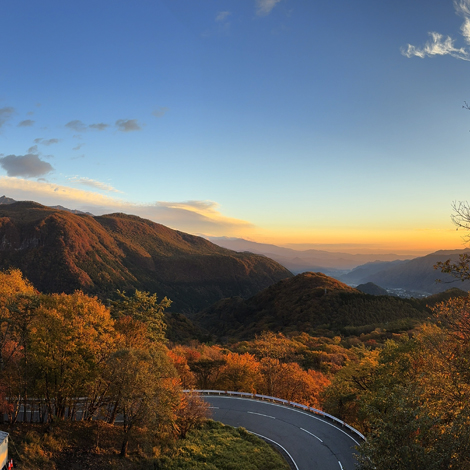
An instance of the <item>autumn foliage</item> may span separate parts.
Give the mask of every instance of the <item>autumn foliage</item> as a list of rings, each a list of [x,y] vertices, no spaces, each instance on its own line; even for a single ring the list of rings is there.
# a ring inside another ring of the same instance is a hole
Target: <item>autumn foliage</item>
[[[113,424],[119,415],[123,433],[121,454],[126,456],[128,443],[137,427],[147,427],[156,435],[178,437],[186,432],[206,415],[204,405],[196,398],[186,400],[181,391],[180,380],[169,356],[165,342],[163,312],[169,301],[165,299],[158,304],[156,296],[137,291],[130,297],[121,292],[119,300],[114,302],[111,309],[104,306],[97,298],[88,296],[83,293],[43,295],[35,291],[16,269],[0,273],[0,411],[0,419],[7,419],[11,425],[19,420],[44,423],[62,420],[90,420],[99,418]]]
[[[329,385],[330,380],[324,372],[310,368],[305,369],[298,363],[304,359],[303,354],[309,351],[307,346],[298,340],[290,339],[281,334],[265,332],[252,341],[232,345],[230,349],[215,345],[210,346],[199,344],[192,347],[177,345],[170,350],[169,354],[185,388],[227,390],[268,395],[319,408],[321,407],[319,398],[325,387]],[[329,354],[325,352],[325,358],[329,358]],[[311,338],[306,335],[300,339]]]
[[[407,332],[393,333],[377,328],[348,338],[312,336],[306,333],[288,335],[266,331],[249,340],[222,345],[193,342],[185,345],[169,343],[165,336],[166,325],[164,311],[170,304],[169,299],[158,300],[156,295],[138,291],[131,296],[121,291],[108,308],[96,298],[81,293],[44,295],[37,292],[17,269],[0,273],[0,418],[13,424],[21,420],[41,423],[102,420],[109,426],[119,426],[121,434],[121,455],[125,456],[134,435],[143,430],[161,442],[186,437],[207,415],[207,407],[196,393],[182,393],[183,390],[229,390],[277,397],[325,410],[361,430],[369,439],[360,448],[360,469],[464,470],[470,467],[470,297],[451,298],[432,307],[433,316]]]

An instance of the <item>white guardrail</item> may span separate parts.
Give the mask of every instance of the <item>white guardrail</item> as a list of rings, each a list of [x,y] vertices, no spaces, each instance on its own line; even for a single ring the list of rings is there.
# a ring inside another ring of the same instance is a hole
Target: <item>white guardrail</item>
[[[186,393],[194,393],[210,395],[221,395],[236,396],[253,399],[261,400],[265,400],[281,404],[287,406],[301,409],[305,411],[319,415],[334,421],[343,427],[345,427],[365,441],[366,437],[356,429],[338,418],[322,411],[305,405],[279,398],[264,395],[233,391],[211,390],[190,390],[182,390]]]

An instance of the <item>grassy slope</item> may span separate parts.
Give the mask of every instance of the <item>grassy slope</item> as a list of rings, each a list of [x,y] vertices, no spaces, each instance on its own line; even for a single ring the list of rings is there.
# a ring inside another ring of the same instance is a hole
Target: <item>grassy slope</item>
[[[179,441],[172,454],[159,459],[160,470],[283,470],[288,470],[289,467],[281,456],[262,440],[241,428],[236,429],[210,420],[204,430],[190,433],[186,439]]]
[[[156,468],[160,470],[192,469],[217,470],[288,470],[289,467],[281,456],[265,442],[241,429],[236,429],[210,420],[200,429],[191,431],[186,438],[175,443],[162,443],[155,445],[143,430],[137,432],[131,444],[129,458],[119,458],[121,428],[101,422],[64,422],[49,426],[26,424],[17,424],[13,429],[0,425],[0,429],[10,433],[10,456],[16,460],[18,470],[152,470]]]

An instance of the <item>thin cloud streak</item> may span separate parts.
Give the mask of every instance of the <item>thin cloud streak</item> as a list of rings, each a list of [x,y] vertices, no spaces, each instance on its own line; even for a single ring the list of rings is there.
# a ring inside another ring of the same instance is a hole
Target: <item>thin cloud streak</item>
[[[52,138],[52,139],[43,140],[40,142],[42,145],[49,146],[55,144],[57,144],[59,141],[60,140],[56,138]]]
[[[28,119],[20,122],[17,126],[18,127],[30,127],[34,125],[35,121],[33,120]]]
[[[122,191],[118,190],[110,185],[106,183],[100,182],[89,178],[83,177],[73,177],[69,179],[73,183],[79,184],[93,188],[111,192],[122,193]]]
[[[85,132],[89,129],[93,130],[102,131],[106,130],[109,126],[109,124],[103,123],[96,123],[88,125],[84,124],[81,120],[73,120],[64,125],[66,127],[77,132],[81,132],[81,133]]]
[[[217,13],[215,20],[216,22],[220,22],[226,20],[229,15],[230,17],[231,13],[230,11],[222,11]]]
[[[109,125],[104,123],[98,123],[94,124],[91,124],[87,127],[93,130],[102,131],[103,131],[109,127]]]
[[[269,14],[273,9],[281,0],[256,0],[256,14],[259,16],[265,16]]]
[[[163,117],[169,110],[169,108],[165,107],[160,107],[152,112],[152,115],[158,118]]]
[[[0,186],[7,196],[17,200],[32,200],[45,205],[59,205],[99,215],[107,213],[120,212],[137,215],[185,232],[215,236],[236,236],[247,235],[255,228],[251,223],[238,219],[227,217],[220,213],[217,203],[207,201],[166,202],[162,201],[151,204],[136,204],[99,193],[54,184],[49,182],[35,181],[3,176],[0,180]]]
[[[35,144],[39,144],[43,145],[48,146],[59,143],[59,139],[56,138],[46,139],[41,138],[37,138],[33,140]]]
[[[3,107],[5,108],[0,108],[0,128],[9,120],[14,113],[15,111],[13,107]]]

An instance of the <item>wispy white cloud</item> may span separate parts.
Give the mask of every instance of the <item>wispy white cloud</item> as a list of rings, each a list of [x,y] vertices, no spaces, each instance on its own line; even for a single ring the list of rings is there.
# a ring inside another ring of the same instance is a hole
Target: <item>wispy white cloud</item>
[[[86,144],[84,143],[78,143],[77,146],[73,147],[72,150],[76,150],[75,151],[80,149],[81,148]]]
[[[464,48],[456,48],[454,44],[456,41],[449,36],[445,37],[438,33],[430,32],[431,40],[429,41],[421,48],[408,44],[407,48],[402,50],[403,55],[409,58],[414,56],[422,58],[435,56],[438,55],[449,55],[455,58],[468,61],[470,57],[469,51]]]
[[[418,57],[423,58],[428,57],[448,55],[461,60],[470,61],[470,49],[467,47],[459,47],[455,45],[456,40],[450,36],[445,36],[436,32],[429,32],[431,39],[422,47],[417,47],[408,43],[407,47],[402,49],[402,54],[409,58],[414,57]],[[454,6],[456,13],[463,17],[464,21],[460,29],[462,35],[467,45],[470,45],[470,0],[454,0]]]
[[[454,6],[456,10],[457,13],[464,16],[470,16],[470,1],[468,0],[454,0]]]
[[[96,189],[98,189],[111,192],[122,193],[122,191],[120,191],[108,184],[85,177],[79,177],[75,176],[75,177],[70,178],[70,182],[90,187]]]
[[[32,154],[27,154],[25,155],[10,155],[0,158],[0,166],[6,171],[8,176],[13,177],[19,176],[29,178],[42,176],[48,174],[55,169],[47,162],[41,160],[38,155]]]
[[[163,117],[169,110],[169,108],[165,107],[161,107],[156,109],[152,112],[152,115],[158,118]]]
[[[470,20],[467,16],[467,18],[465,18],[464,22],[461,27],[462,34],[467,44],[470,44]]]
[[[158,202],[151,204],[136,204],[103,194],[91,191],[53,184],[49,182],[28,180],[21,178],[0,176],[0,186],[5,195],[17,200],[32,200],[47,205],[62,205],[73,209],[77,209],[99,215],[107,213],[120,212],[137,215],[185,232],[217,236],[237,236],[246,235],[256,228],[250,223],[242,220],[224,216],[216,203],[210,201]]]
[[[261,16],[265,16],[269,14],[273,9],[281,0],[256,0],[256,11],[257,15]]]
[[[222,12],[218,12],[215,19],[216,22],[221,22],[226,20],[231,14],[231,12],[229,11],[220,11]]]

